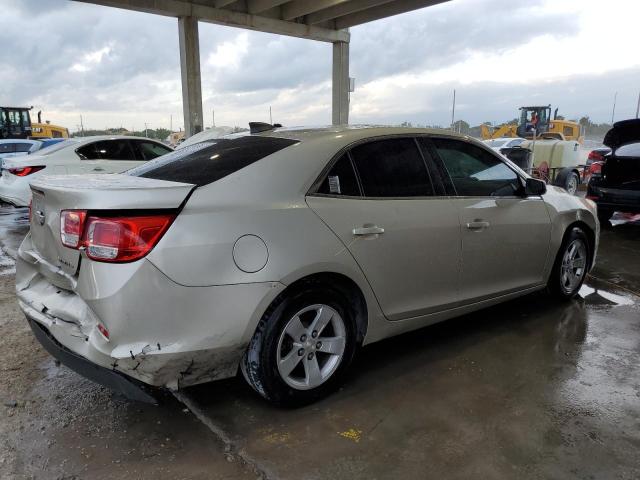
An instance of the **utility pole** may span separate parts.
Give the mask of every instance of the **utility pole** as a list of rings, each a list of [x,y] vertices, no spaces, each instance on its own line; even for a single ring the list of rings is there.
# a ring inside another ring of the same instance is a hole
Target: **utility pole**
[[[81,132],[82,132],[81,136],[84,137],[84,133],[83,120],[82,115],[80,115],[80,120]]]
[[[173,133],[172,124],[172,113],[170,116],[170,132]]]
[[[455,131],[455,123],[454,125],[455,113],[456,95],[456,91],[454,88],[453,93],[452,113],[451,120],[451,129]]]
[[[617,93],[619,92],[615,92],[613,106],[612,113],[611,122],[612,126],[614,122],[616,103],[617,99]]]
[[[216,110],[212,109],[212,128],[215,128],[215,111]]]
[[[272,115],[272,109],[270,105],[269,107],[270,123],[271,124],[273,124]]]
[[[639,118],[640,110],[640,92],[639,90],[638,99],[636,113],[636,118]]]
[[[144,124],[145,126],[145,137],[148,138],[147,125],[146,121]]]

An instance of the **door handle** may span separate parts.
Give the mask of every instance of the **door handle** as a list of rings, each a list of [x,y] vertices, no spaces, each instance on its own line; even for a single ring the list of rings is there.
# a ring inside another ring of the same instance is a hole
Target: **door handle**
[[[467,229],[475,231],[479,231],[488,228],[491,224],[487,221],[476,220],[466,224]]]
[[[385,230],[382,228],[375,225],[366,225],[361,227],[355,228],[352,230],[353,235],[359,236],[370,235],[383,234]]]
[[[99,167],[95,168],[94,167],[93,171],[104,171],[104,169]]]

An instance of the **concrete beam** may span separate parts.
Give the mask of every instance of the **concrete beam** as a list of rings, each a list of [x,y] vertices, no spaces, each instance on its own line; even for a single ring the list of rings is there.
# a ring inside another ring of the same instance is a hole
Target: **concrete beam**
[[[200,62],[198,26],[198,21],[195,17],[189,16],[178,18],[179,34],[179,42],[182,88],[184,123],[186,137],[188,137],[195,134],[203,130],[203,118]]]
[[[393,1],[391,0],[349,0],[349,1],[342,3],[336,5],[310,14],[305,18],[305,22],[310,25],[331,21],[342,16],[368,9],[372,7]]]
[[[247,12],[251,14],[255,14],[263,12],[269,10],[287,2],[289,0],[247,0]]]
[[[332,86],[332,123],[335,125],[348,124],[349,108],[349,43],[345,42],[335,42],[333,46]]]
[[[293,0],[282,6],[282,18],[285,20],[290,20],[337,5],[348,1],[350,0]]]
[[[197,4],[181,0],[74,0],[79,2],[94,4],[175,17],[182,17],[193,16],[205,22],[241,28],[309,39],[327,42],[349,42],[349,32],[324,28],[269,18]]]
[[[346,28],[362,24],[414,10],[431,6],[448,1],[450,0],[405,0],[401,2],[391,2],[340,17],[335,20],[335,29],[341,29]]]

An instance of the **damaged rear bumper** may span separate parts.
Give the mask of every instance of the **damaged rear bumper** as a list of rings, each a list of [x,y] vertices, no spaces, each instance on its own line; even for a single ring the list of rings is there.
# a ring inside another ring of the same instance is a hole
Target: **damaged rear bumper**
[[[129,399],[142,402],[157,404],[158,402],[153,389],[118,372],[95,364],[76,354],[62,345],[52,336],[47,327],[27,316],[29,324],[36,338],[51,355],[65,365],[86,378],[122,394]]]
[[[16,262],[16,291],[19,306],[39,334],[38,338],[52,354],[66,364],[72,359],[81,359],[83,368],[70,367],[89,378],[127,394],[128,387],[122,390],[123,380],[139,384],[176,390],[187,386],[235,376],[247,345],[263,312],[285,286],[276,282],[196,287],[185,287],[170,280],[146,259],[123,265],[93,262],[83,258],[78,276],[69,277],[32,249],[29,234],[20,248]],[[104,326],[110,335],[106,338],[99,330],[98,325]],[[72,355],[59,356],[60,349]]]

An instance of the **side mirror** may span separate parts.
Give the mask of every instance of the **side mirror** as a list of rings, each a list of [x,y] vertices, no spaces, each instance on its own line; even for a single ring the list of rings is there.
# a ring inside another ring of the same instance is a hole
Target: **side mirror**
[[[543,180],[532,178],[526,178],[525,185],[525,195],[529,195],[536,196],[542,195],[546,193],[546,184]]]

